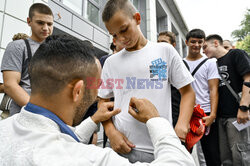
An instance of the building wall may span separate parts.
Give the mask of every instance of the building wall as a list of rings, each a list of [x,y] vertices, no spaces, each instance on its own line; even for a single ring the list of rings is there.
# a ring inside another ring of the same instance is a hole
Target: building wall
[[[176,18],[179,16],[175,13],[172,13],[172,12],[166,1],[167,0],[157,0],[156,3],[156,8],[157,26],[157,34],[162,31],[170,31],[176,34],[176,49],[182,57],[188,56],[187,55],[187,48],[185,44],[185,32],[188,31],[187,27],[183,28],[182,29],[180,23],[184,24],[186,23],[179,21],[183,18]]]

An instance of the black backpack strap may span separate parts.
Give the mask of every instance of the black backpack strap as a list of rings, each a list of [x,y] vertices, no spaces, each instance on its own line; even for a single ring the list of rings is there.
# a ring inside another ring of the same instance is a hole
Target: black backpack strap
[[[29,63],[32,57],[32,54],[31,49],[29,43],[27,39],[24,39],[27,49],[28,57],[28,63]]]
[[[196,67],[192,73],[192,76],[194,76],[194,75],[198,70],[198,69],[209,59],[207,58],[205,59]]]
[[[186,61],[184,59],[183,61],[188,70],[190,70],[190,69]]]
[[[23,55],[23,59],[22,70],[22,74],[26,72],[27,70],[28,72],[28,67],[32,57],[32,53],[31,50],[30,45],[27,39],[24,39],[25,44],[27,49],[28,57],[28,59],[25,58],[25,54],[26,55],[24,51]]]

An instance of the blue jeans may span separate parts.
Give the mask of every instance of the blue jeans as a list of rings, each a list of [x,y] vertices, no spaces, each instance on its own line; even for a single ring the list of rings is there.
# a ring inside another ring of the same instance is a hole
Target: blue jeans
[[[238,119],[234,118],[219,118],[219,141],[220,147],[221,161],[223,165],[223,166],[227,166],[231,165],[236,166],[249,166],[250,164],[250,127],[240,131],[238,131],[232,123],[234,121]]]

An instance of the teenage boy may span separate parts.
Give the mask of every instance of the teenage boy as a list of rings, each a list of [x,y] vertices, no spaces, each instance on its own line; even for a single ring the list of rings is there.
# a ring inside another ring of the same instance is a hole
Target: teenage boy
[[[165,42],[171,44],[174,48],[176,45],[176,36],[173,32],[167,31],[162,31],[164,32],[160,32],[158,36],[157,42]]]
[[[121,113],[102,124],[109,139],[112,148],[123,156],[129,159],[130,162],[142,161],[147,162],[151,162],[154,158],[153,151],[154,149],[145,125],[134,120],[128,113],[129,101],[131,97],[147,98],[155,105],[159,112],[161,117],[168,119],[172,124],[171,107],[171,102],[170,83],[180,90],[182,96],[180,116],[175,129],[178,137],[184,142],[189,128],[189,122],[193,111],[195,95],[190,84],[194,80],[184,65],[176,50],[171,46],[164,43],[153,43],[147,40],[143,35],[140,29],[141,17],[129,0],[109,0],[106,5],[102,14],[102,18],[107,29],[114,39],[121,43],[126,48],[112,56],[110,56],[106,61],[103,68],[102,77],[103,84],[100,89],[98,96],[101,98],[100,105],[111,97],[115,97],[115,108],[121,108]]]
[[[198,29],[193,29],[187,33],[186,38],[186,44],[188,47],[188,56],[184,60],[187,64],[189,68],[191,73],[195,70],[195,68],[204,61],[203,63],[194,75],[195,81],[191,83],[196,95],[196,104],[200,104],[204,111],[208,116],[204,117],[205,125],[208,130],[210,127],[210,132],[208,135],[204,135],[200,141],[205,158],[207,166],[220,166],[219,150],[218,146],[218,126],[214,123],[216,116],[218,101],[218,85],[220,76],[219,76],[217,68],[215,59],[209,59],[206,61],[203,60],[208,59],[201,55],[201,49],[203,46],[205,39],[205,34],[202,30]]]
[[[3,72],[4,86],[4,90],[13,100],[10,107],[10,115],[20,112],[22,106],[26,105],[29,101],[31,88],[30,85],[30,81],[28,73],[28,64],[31,58],[28,58],[28,55],[31,51],[31,56],[33,56],[35,52],[40,45],[48,36],[52,34],[53,28],[53,14],[50,8],[44,4],[40,3],[35,3],[30,7],[29,12],[29,17],[27,18],[27,22],[30,27],[32,32],[31,37],[27,39],[28,43],[30,47],[30,51],[28,49],[27,48],[24,40],[17,40],[9,43],[6,49],[2,60],[1,71]]]
[[[246,52],[242,50],[236,49],[226,50],[223,46],[223,39],[218,35],[216,34],[207,36],[206,40],[206,44],[204,46],[204,53],[210,58],[216,58],[217,60],[219,69],[221,74],[236,93],[242,92],[241,100],[239,104],[226,85],[223,81],[220,82],[219,89],[218,119],[219,125],[219,137],[221,160],[223,165],[250,165],[250,127],[245,128],[244,130],[238,131],[232,123],[237,120],[238,123],[244,123],[249,122],[249,111],[250,97],[249,88],[242,83],[250,81],[250,60]]]

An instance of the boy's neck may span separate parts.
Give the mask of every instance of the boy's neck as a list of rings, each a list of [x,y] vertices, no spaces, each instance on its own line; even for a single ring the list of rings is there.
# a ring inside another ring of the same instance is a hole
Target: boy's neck
[[[31,39],[36,42],[41,43],[46,39],[40,39],[33,35],[31,35],[30,39]]]
[[[219,47],[219,48],[216,55],[216,59],[218,59],[224,56],[228,53],[228,50],[224,49],[223,47]]]
[[[130,48],[126,48],[127,51],[134,51],[142,49],[147,43],[147,39],[141,34],[140,37],[139,37],[137,42],[134,47]]]
[[[201,54],[194,55],[190,54],[189,53],[186,59],[190,61],[195,61],[203,57]]]

